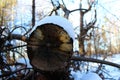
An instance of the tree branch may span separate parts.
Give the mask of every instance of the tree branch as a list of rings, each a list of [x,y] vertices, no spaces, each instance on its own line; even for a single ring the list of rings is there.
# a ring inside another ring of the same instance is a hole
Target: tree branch
[[[92,6],[92,4],[90,4],[89,0],[86,2],[88,2],[88,6],[89,6],[87,10],[86,9],[84,13],[86,13],[91,10]]]
[[[100,60],[91,58],[79,57],[72,57],[71,60],[79,61],[83,61],[92,62],[104,64],[112,66],[119,68],[120,68],[120,64],[112,63],[112,62]]]
[[[57,10],[60,8],[60,5],[56,7],[56,6],[52,0],[51,0],[52,6],[53,4],[53,9],[50,13],[49,15],[51,16],[54,11],[57,16],[58,14]]]
[[[8,40],[16,39],[19,40],[26,42],[27,42],[28,38],[28,37],[18,34],[11,34],[8,36]]]

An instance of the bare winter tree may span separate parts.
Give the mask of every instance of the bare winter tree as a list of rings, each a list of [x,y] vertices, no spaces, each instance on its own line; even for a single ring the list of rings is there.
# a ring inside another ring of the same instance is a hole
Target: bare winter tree
[[[95,1],[92,2],[92,1],[87,0],[88,8],[89,9],[80,10],[80,33],[79,38],[79,42],[80,52],[82,55],[83,56],[86,54],[84,46],[85,37],[87,36],[87,32],[92,28],[94,28],[94,26],[97,20],[96,15],[97,17],[96,8],[94,11],[94,19],[87,24],[84,24],[84,15],[88,13],[90,10],[91,12],[92,7],[96,5],[95,4],[94,5]],[[80,3],[80,9],[82,8],[82,2],[81,4],[82,0]],[[90,34],[90,36],[91,36],[91,35]]]
[[[61,4],[58,2],[59,5],[56,7],[57,6],[53,4],[55,3],[51,0],[52,3],[54,8],[51,12],[50,15],[55,11],[57,16],[57,10],[59,10],[61,8],[62,9],[64,13],[64,17],[68,19],[70,13],[77,11],[80,11],[80,34],[78,36],[79,42],[79,46],[80,48],[79,53],[82,54],[83,57],[86,53],[85,49],[84,48],[84,44],[85,38],[87,35],[88,31],[92,28],[94,28],[94,26],[97,20],[96,15],[97,17],[97,13],[95,8],[94,10],[94,17],[93,15],[94,19],[89,22],[90,23],[85,24],[84,19],[85,18],[84,15],[91,11],[95,6],[96,4],[95,5],[96,1],[92,0],[87,0],[88,8],[86,9],[85,10],[82,6],[82,0],[80,2],[80,8],[78,9],[71,10],[67,9],[67,8],[63,0],[62,1],[63,4]],[[91,36],[90,34],[89,36]]]
[[[35,24],[35,0],[32,0],[32,28]]]

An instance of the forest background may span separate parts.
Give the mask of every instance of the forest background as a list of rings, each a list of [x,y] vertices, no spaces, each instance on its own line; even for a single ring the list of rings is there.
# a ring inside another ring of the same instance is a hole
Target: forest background
[[[104,61],[105,58],[114,54],[119,54],[120,52],[120,28],[119,24],[120,20],[120,14],[119,16],[120,9],[118,4],[120,1],[118,0],[91,0],[43,0],[45,1],[39,0],[0,0],[0,23],[1,45],[0,47],[2,52],[5,52],[10,54],[5,54],[6,59],[8,63],[12,63],[13,60],[14,62],[14,56],[18,58],[23,56],[19,55],[15,56],[13,52],[21,53],[25,56],[27,56],[26,53],[26,43],[22,41],[9,39],[8,41],[5,37],[7,37],[12,34],[15,34],[11,36],[17,36],[15,35],[16,33],[19,35],[29,36],[29,31],[33,28],[35,24],[46,16],[51,15],[58,15],[67,18],[73,25],[76,35],[76,40],[74,48],[74,53],[79,53],[81,57],[82,56],[87,56],[92,57],[93,55],[97,58],[99,57],[97,56],[102,56]],[[6,39],[6,40],[5,44],[2,44],[2,38]],[[13,48],[20,47],[13,51],[11,50],[11,46]],[[6,52],[5,50],[7,49],[2,49],[4,48],[8,48]]]

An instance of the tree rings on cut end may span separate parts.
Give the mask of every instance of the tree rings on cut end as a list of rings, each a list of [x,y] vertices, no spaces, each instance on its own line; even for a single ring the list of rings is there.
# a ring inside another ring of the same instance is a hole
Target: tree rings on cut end
[[[37,27],[31,34],[29,38],[27,47],[28,55],[28,56],[30,60],[31,65],[34,67],[43,71],[53,71],[61,69],[66,67],[69,60],[72,54],[73,48],[73,41],[72,39],[66,31],[61,27],[57,25],[50,23],[46,24],[44,24]]]

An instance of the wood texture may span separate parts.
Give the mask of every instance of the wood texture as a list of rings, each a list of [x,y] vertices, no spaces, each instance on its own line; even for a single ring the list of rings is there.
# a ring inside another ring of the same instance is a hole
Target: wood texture
[[[73,42],[69,35],[68,34],[64,29],[57,25],[53,24],[46,24],[39,26],[34,30],[30,36],[29,41],[28,39],[28,44],[27,48],[28,52],[28,56],[30,60],[30,62],[34,67],[43,71],[53,71],[61,69],[66,67],[69,60],[72,54],[73,46]]]

